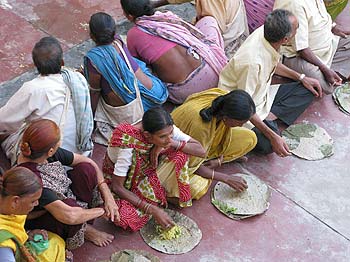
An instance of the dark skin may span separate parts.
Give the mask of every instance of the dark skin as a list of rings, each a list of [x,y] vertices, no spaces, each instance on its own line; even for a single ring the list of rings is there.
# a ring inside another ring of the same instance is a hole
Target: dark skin
[[[90,94],[91,98],[91,104],[93,112],[95,112],[97,105],[98,101],[100,97],[101,96],[107,104],[112,106],[115,107],[125,105],[125,103],[117,94],[113,92],[109,92],[108,94],[105,94],[91,90]],[[135,73],[136,78],[146,87],[146,88],[151,89],[153,85],[152,80],[146,75],[143,72],[139,67]],[[89,83],[93,90],[94,89],[100,90],[101,88],[101,78],[102,78],[100,74],[92,72],[89,72]],[[112,44],[119,54],[122,55],[119,48],[116,44]],[[96,39],[91,33],[90,36],[95,43],[96,43]],[[122,43],[118,40],[114,40],[117,41],[122,45]]]
[[[298,53],[303,59],[312,64],[319,67],[325,78],[329,83],[330,84],[334,86],[342,84],[342,80],[340,76],[333,70],[329,68],[317,57],[316,56],[310,48],[305,48],[305,49],[298,51]],[[348,35],[350,35],[350,31],[348,30],[344,30],[341,26],[337,25],[332,28],[332,33],[341,37],[344,38]]]
[[[170,83],[180,83],[187,79],[187,78],[194,70],[200,66],[202,60],[194,58],[192,55],[187,54],[187,50],[184,46],[177,45],[173,48],[172,48],[165,53],[157,60],[151,65],[153,71],[163,82]],[[131,16],[132,15],[125,14],[127,19],[132,22],[135,22],[135,17]]]

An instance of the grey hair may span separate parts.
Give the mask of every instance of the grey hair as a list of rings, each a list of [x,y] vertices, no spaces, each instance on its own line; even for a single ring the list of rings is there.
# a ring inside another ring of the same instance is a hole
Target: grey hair
[[[286,37],[290,36],[292,32],[292,25],[289,18],[295,16],[290,11],[282,9],[277,9],[268,14],[267,16],[264,23],[264,36],[267,41],[271,43],[275,43],[281,40]]]

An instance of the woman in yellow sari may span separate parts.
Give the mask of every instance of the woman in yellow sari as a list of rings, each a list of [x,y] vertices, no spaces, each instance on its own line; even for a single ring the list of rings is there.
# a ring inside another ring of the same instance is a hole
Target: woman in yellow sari
[[[223,181],[232,187],[239,190],[243,190],[242,184],[246,186],[245,181],[238,177],[220,172],[214,169],[223,163],[232,161],[242,157],[253,149],[258,141],[253,131],[242,127],[255,113],[255,104],[249,94],[242,90],[236,90],[229,92],[217,88],[213,88],[190,96],[184,103],[172,112],[172,116],[174,120],[174,124],[179,127],[182,131],[200,142],[206,151],[206,159],[190,156],[189,167],[191,175],[192,174],[190,182],[192,197],[197,199],[203,196],[207,191],[212,180],[216,180]]]
[[[33,262],[37,261],[48,262],[65,262],[65,244],[63,240],[55,234],[42,230],[33,230],[27,234],[24,228],[24,224],[28,213],[37,205],[42,192],[42,185],[40,180],[33,172],[26,168],[20,167],[15,167],[6,172],[0,180],[0,255],[1,261],[24,261]]]

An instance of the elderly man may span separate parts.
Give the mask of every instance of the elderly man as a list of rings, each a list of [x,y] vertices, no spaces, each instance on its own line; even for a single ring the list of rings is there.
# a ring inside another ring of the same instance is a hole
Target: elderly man
[[[299,28],[294,38],[281,48],[281,52],[285,57],[283,63],[289,67],[295,70],[302,72],[308,76],[313,77],[318,79],[323,89],[327,93],[331,93],[336,85],[341,84],[342,79],[349,79],[350,71],[350,65],[349,61],[350,53],[350,39],[346,37],[350,32],[342,29],[339,25],[333,22],[325,7],[324,1],[316,0],[275,0],[274,9],[282,8],[293,12],[299,21]]]
[[[219,87],[226,90],[239,89],[247,91],[252,97],[256,105],[256,113],[251,120],[250,126],[256,134],[258,138],[258,142],[255,151],[265,154],[275,152],[280,156],[285,156],[289,155],[289,148],[283,139],[279,136],[276,121],[278,119],[288,125],[292,124],[295,120],[307,107],[313,101],[313,96],[322,97],[322,90],[317,80],[308,77],[284,66],[280,61],[280,57],[279,50],[282,44],[287,43],[295,34],[298,27],[298,22],[295,16],[290,12],[286,10],[275,10],[267,16],[264,25],[252,33],[236,53],[220,74]],[[293,83],[278,85],[271,85],[271,78],[274,73],[298,81]]]
[[[62,69],[63,63],[63,54],[62,49],[58,41],[52,37],[45,37],[36,43],[32,51],[32,55],[34,63],[40,75],[32,80],[25,83],[8,101],[5,106],[0,108],[0,140],[4,140],[1,145],[3,150],[11,161],[12,164],[16,161],[19,143],[26,124],[34,120],[42,118],[49,119],[59,125],[62,131],[62,146],[63,148],[76,153],[82,153],[91,151],[93,146],[91,139],[93,127],[93,117],[91,108],[89,90],[88,85],[84,77],[79,73],[66,69]]]

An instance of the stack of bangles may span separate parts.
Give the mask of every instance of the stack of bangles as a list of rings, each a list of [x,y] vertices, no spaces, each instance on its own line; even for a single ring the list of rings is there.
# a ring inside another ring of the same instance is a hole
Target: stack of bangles
[[[177,141],[177,145],[175,149],[176,151],[180,151],[186,146],[187,142],[185,141]]]
[[[136,205],[136,208],[143,210],[145,214],[148,214],[149,208],[153,205],[150,203],[146,203],[148,202],[141,200],[143,199],[139,199]]]

